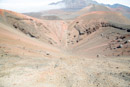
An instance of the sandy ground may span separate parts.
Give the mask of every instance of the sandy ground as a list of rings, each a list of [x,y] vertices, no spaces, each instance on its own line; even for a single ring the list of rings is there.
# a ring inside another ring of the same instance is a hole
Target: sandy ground
[[[93,58],[80,57],[68,55],[69,56],[59,56],[59,58],[37,57],[23,57],[11,56],[7,56],[1,57],[0,66],[0,87],[130,87],[130,70],[130,58],[128,57],[105,58],[97,58],[91,59]]]
[[[81,56],[76,54],[72,54],[62,51],[60,51],[54,47],[53,48],[49,45],[28,37],[23,34],[22,33],[11,30],[11,28],[8,28],[1,24],[4,28],[1,27],[0,32],[0,42],[1,40],[0,47],[0,87],[130,87],[130,58],[126,56],[122,57],[103,57],[93,58],[86,56]],[[87,50],[96,49],[101,46],[96,46],[98,47],[93,47]]]
[[[80,36],[82,40],[79,43],[73,41],[79,37],[72,34],[78,35],[77,29],[76,31],[71,33],[70,38],[66,37],[68,33],[66,30],[67,29],[71,31],[71,27],[75,22],[68,26],[67,22],[68,23],[73,21],[64,22],[66,21],[61,21],[54,20],[56,21],[44,21],[49,27],[49,34],[44,32],[40,32],[40,36],[48,35],[47,38],[50,37],[56,42],[55,46],[41,40],[42,39],[33,38],[27,35],[19,30],[9,26],[0,23],[0,87],[130,87],[130,55],[129,57],[130,49],[130,44],[129,42],[125,44],[123,43],[130,39],[129,32],[124,31],[113,28],[108,27],[104,28],[100,28],[99,30],[94,32],[90,35],[85,34]],[[118,48],[116,47],[121,44],[123,44],[123,48]],[[36,25],[34,30],[38,30]],[[121,36],[125,36],[125,38],[121,39]],[[119,54],[123,53],[124,50],[124,54],[120,55]],[[116,36],[119,39],[115,39]],[[71,44],[68,44],[68,40],[69,42]],[[114,47],[115,48],[111,48],[111,46]],[[86,28],[82,28],[83,30]]]

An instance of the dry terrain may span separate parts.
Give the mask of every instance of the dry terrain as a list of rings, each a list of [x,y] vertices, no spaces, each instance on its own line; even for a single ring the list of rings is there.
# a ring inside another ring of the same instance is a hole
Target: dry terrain
[[[42,20],[31,17],[21,14],[10,11],[0,9],[0,14],[0,87],[130,87],[130,21],[119,13],[108,11],[97,11],[89,13],[84,14],[73,20]]]

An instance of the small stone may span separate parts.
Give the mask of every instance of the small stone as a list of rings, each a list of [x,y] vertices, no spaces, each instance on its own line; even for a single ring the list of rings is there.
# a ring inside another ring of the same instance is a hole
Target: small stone
[[[48,52],[46,55],[50,55]]]
[[[125,77],[123,74],[122,77]]]
[[[117,70],[119,67],[116,67]]]
[[[128,40],[123,43],[125,44],[130,43],[130,40]]]
[[[124,43],[127,44],[125,43],[130,43],[130,40],[128,40]]]
[[[128,77],[129,75],[130,77],[130,73],[126,73]]]
[[[119,54],[116,56],[121,56]]]
[[[76,42],[78,43],[80,41],[77,40]]]
[[[73,36],[76,37],[76,35]]]
[[[121,39],[120,39],[116,42],[121,42],[123,40]]]
[[[128,29],[127,32],[130,32],[130,29]]]
[[[55,64],[54,68],[59,67],[57,66],[59,65]]]
[[[75,23],[80,23],[78,21]]]
[[[121,44],[116,48],[122,48],[124,46]]]
[[[97,55],[97,59],[99,56],[101,55]]]
[[[100,35],[103,36],[103,34]]]
[[[126,37],[125,36],[121,36],[120,39],[125,39]]]
[[[72,34],[68,33],[69,36]]]
[[[117,48],[112,48],[115,49]]]

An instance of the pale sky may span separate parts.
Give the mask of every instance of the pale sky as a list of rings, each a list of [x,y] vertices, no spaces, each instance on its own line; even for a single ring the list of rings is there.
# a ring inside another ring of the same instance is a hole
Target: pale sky
[[[1,9],[5,9],[14,11],[19,12],[34,12],[44,10],[52,9],[53,7],[53,9],[60,8],[60,6],[51,6],[47,4],[54,2],[60,1],[62,0],[0,0],[0,7]]]
[[[24,12],[34,12],[44,10],[52,9],[53,8],[54,9],[62,7],[63,6],[49,6],[48,4],[53,2],[62,1],[60,0],[0,0],[0,7],[1,9],[5,9],[14,11],[23,13]],[[109,4],[113,4],[118,3],[129,6],[130,8],[130,0],[94,0],[100,3]]]

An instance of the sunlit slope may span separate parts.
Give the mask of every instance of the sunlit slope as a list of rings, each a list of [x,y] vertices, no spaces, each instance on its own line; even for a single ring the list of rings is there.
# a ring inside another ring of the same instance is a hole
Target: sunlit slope
[[[1,10],[0,12],[0,16],[1,18],[0,22],[6,26],[10,27],[11,28],[15,31],[19,32],[23,34],[29,38],[33,38],[45,44],[56,47],[62,51],[65,52],[74,54],[74,55],[78,53],[85,54],[89,53],[89,52],[95,55],[98,55],[98,53],[102,53],[102,55],[105,51],[103,50],[110,47],[110,43],[111,45],[113,40],[114,41],[116,42],[116,38],[120,39],[123,35],[126,38],[119,42],[114,44],[113,49],[114,49],[120,45],[124,45],[122,49],[116,49],[120,51],[119,52],[127,46],[126,55],[130,54],[129,53],[129,46],[126,45],[128,44],[124,44],[130,37],[129,37],[130,21],[119,13],[108,11],[96,11],[87,13],[83,15],[82,15],[74,20],[67,21],[59,20],[41,20],[34,18],[21,14],[5,10]],[[111,55],[113,54],[111,53],[116,51],[115,55],[118,55],[118,52],[115,50],[111,51],[108,48],[106,51],[107,56],[108,54]],[[95,49],[100,48],[97,50]],[[87,53],[85,52],[88,51]]]
[[[78,53],[84,53],[86,54],[90,52],[90,51],[94,54],[98,52],[101,51],[103,51],[103,49],[100,49],[100,47],[107,47],[111,41],[116,39],[118,37],[126,35],[126,36],[128,35],[127,39],[130,39],[129,32],[126,31],[130,29],[130,21],[120,14],[115,12],[111,12],[95,11],[97,12],[93,12],[85,14],[79,17],[72,22],[68,27],[68,34],[67,45],[70,50],[70,47],[73,53],[74,51]],[[118,43],[118,45],[120,44],[122,43]],[[99,49],[97,50],[98,47]],[[110,39],[107,39],[108,38]],[[80,49],[80,52],[79,51]],[[89,52],[86,52],[87,51]],[[94,52],[95,50],[95,53]]]
[[[54,21],[50,22],[52,21],[49,22],[44,20],[41,20],[34,18],[21,14],[5,10],[0,10],[0,18],[1,18],[0,22],[10,27],[27,35],[33,38],[35,38],[45,43],[52,44],[50,45],[58,46],[61,42],[62,41],[64,45],[64,40],[63,42],[61,37],[65,34],[60,34],[63,33],[64,33],[67,27],[67,24],[63,21]]]

